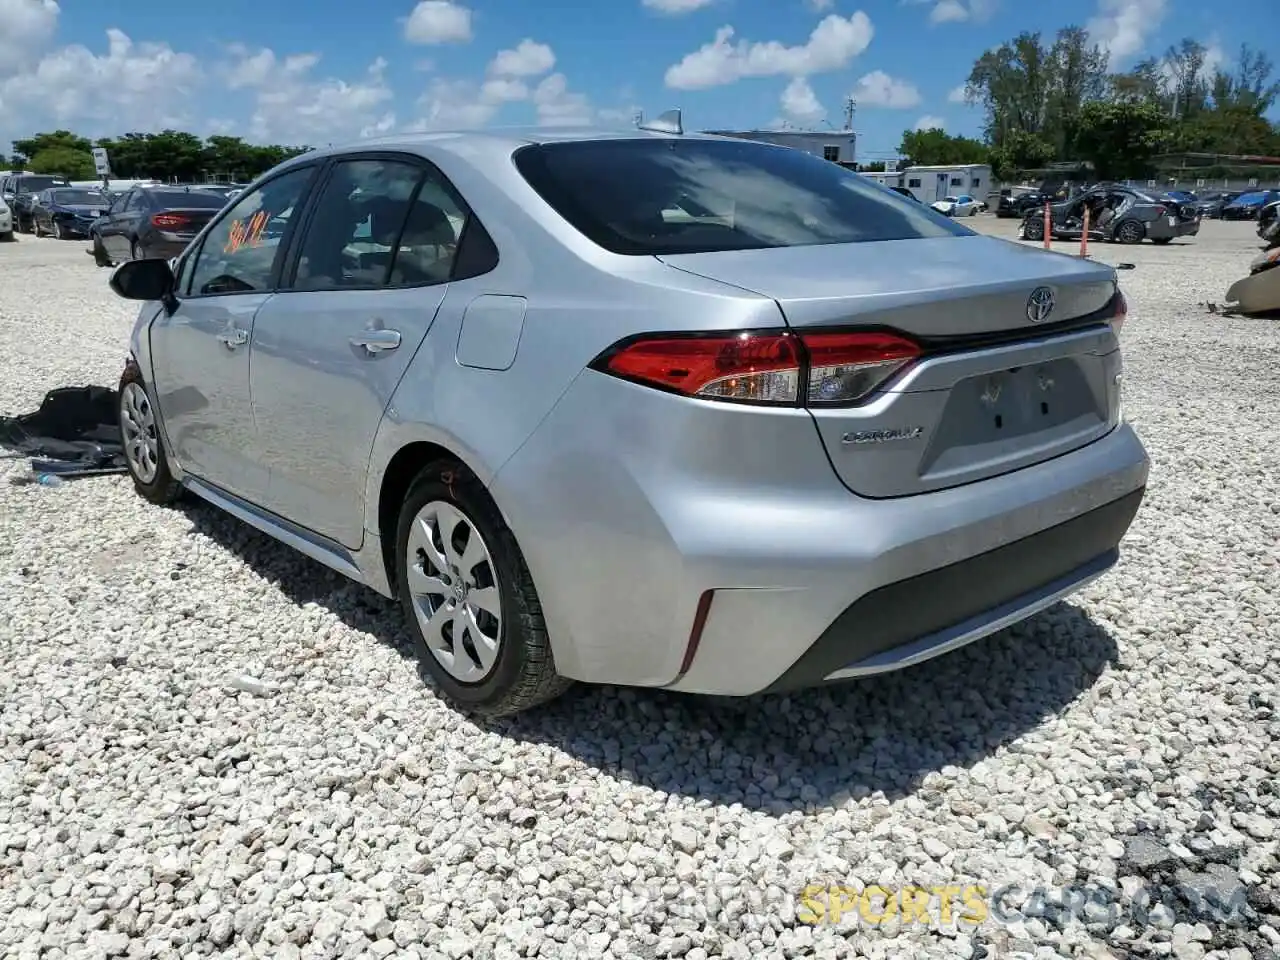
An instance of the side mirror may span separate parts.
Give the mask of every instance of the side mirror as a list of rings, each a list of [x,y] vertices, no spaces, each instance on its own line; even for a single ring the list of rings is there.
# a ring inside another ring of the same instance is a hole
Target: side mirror
[[[174,282],[174,276],[167,259],[141,259],[123,262],[113,271],[109,284],[112,290],[119,296],[125,299],[143,301],[171,301]]]

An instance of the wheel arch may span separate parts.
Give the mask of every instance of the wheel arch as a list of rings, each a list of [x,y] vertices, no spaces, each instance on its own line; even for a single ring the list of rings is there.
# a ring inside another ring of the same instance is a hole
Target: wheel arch
[[[366,510],[366,529],[378,536],[381,548],[379,557],[392,598],[397,596],[395,546],[400,509],[411,485],[426,467],[435,462],[452,460],[476,476],[505,522],[507,517],[490,490],[491,473],[479,466],[476,457],[458,452],[461,445],[419,438],[405,441],[392,453],[376,476],[376,491]]]

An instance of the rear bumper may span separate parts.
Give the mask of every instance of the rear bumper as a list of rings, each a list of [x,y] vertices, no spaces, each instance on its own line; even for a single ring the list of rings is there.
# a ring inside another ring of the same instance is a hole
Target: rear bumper
[[[1166,217],[1151,221],[1146,223],[1147,239],[1171,239],[1188,236],[1197,236],[1201,225],[1196,220],[1180,221],[1176,224],[1171,226]]]
[[[901,669],[956,649],[1030,617],[1076,591],[1106,572],[1119,559],[1118,545],[1138,511],[1145,490],[1140,489],[1064,523],[983,554],[874,590],[849,605],[787,672],[767,688],[770,693],[801,688]]]
[[[139,253],[146,258],[153,258],[170,259],[182,255],[190,241],[186,239],[172,239],[151,237],[143,240],[139,245]]]
[[[1048,461],[978,482],[893,500],[869,500],[850,493],[836,475],[807,413],[703,403],[647,390],[589,372],[579,379],[518,453],[496,473],[490,489],[521,545],[541,601],[558,670],[579,680],[731,696],[824,683],[843,670],[880,671],[926,658],[912,644],[922,641],[939,652],[955,647],[958,632],[972,639],[1025,617],[1085,583],[1112,562],[1146,485],[1149,463],[1140,440],[1126,423],[1089,445]]]

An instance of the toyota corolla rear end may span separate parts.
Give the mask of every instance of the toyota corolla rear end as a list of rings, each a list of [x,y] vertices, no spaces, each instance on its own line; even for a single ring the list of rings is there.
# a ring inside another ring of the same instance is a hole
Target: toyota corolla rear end
[[[611,255],[593,259],[635,318],[647,316],[636,300],[652,299],[648,321],[619,337],[600,298],[600,323],[579,330],[608,340],[497,478],[493,489],[518,534],[543,603],[560,671],[580,679],[728,695],[805,687],[902,668],[993,633],[1070,595],[1111,567],[1142,498],[1149,468],[1145,450],[1121,415],[1119,335],[1127,309],[1110,267],[984,237],[797,150],[713,139],[669,139],[548,144],[517,153],[517,166],[552,209]]]

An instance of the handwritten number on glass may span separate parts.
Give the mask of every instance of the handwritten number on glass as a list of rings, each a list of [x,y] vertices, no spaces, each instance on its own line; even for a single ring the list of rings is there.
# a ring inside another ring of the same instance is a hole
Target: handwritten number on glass
[[[235,220],[232,224],[228,239],[224,247],[224,253],[233,254],[244,248],[257,248],[263,245],[263,236],[269,217],[266,211],[258,211],[249,220],[247,224],[241,219]]]

